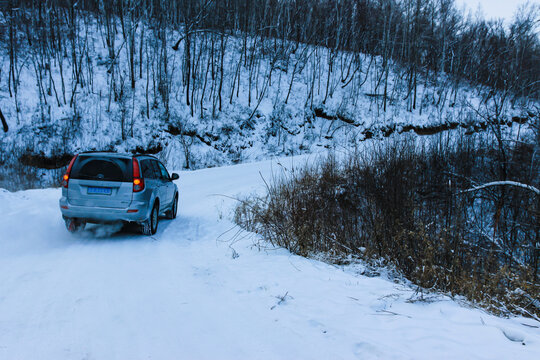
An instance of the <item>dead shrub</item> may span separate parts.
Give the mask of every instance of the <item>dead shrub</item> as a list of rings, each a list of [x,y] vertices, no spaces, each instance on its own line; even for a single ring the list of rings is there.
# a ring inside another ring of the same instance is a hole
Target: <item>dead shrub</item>
[[[539,295],[539,197],[523,189],[503,186],[472,192],[463,192],[473,186],[495,180],[510,179],[538,187],[538,166],[530,143],[510,144],[506,149],[506,164],[501,164],[498,150],[487,136],[471,136],[454,142],[444,138],[419,144],[411,140],[376,144],[370,151],[357,152],[340,161],[332,156],[293,172],[282,174],[269,184],[267,196],[247,198],[236,208],[235,221],[244,228],[259,234],[273,245],[284,247],[297,254],[308,256],[324,253],[338,259],[353,255],[372,262],[381,260],[394,266],[411,281],[422,287],[465,296],[493,310],[539,316],[540,310],[531,299],[537,299]]]

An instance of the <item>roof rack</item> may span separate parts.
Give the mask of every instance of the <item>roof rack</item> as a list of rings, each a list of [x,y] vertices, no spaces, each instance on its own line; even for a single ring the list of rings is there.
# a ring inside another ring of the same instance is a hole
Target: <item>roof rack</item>
[[[143,156],[155,158],[156,160],[160,160],[154,155],[150,154],[142,154],[138,153],[140,154],[134,154],[131,156],[135,157],[138,157]]]
[[[81,154],[96,153],[117,153],[113,151],[94,150],[88,150],[90,151],[85,151],[81,152]]]
[[[84,151],[79,153],[82,154],[100,154],[98,153],[105,154],[116,155],[120,156],[133,157],[143,157],[141,156],[151,157],[159,161],[161,160],[154,155],[150,154],[140,154],[142,153],[137,154],[127,153],[123,153],[112,151],[88,150],[90,151]]]

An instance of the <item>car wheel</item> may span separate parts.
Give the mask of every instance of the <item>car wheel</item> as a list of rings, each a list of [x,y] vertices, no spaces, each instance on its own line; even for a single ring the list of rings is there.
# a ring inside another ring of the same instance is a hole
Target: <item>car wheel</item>
[[[73,218],[66,218],[65,221],[66,229],[71,233],[75,233],[81,231],[85,228],[86,222]]]
[[[169,219],[175,219],[177,215],[178,201],[178,194],[176,194],[174,199],[173,202],[171,209],[166,212],[166,218]]]
[[[158,203],[156,203],[153,208],[151,213],[149,217],[146,221],[142,223],[141,230],[144,235],[149,235],[147,236],[154,235],[157,231],[158,224],[159,218]]]

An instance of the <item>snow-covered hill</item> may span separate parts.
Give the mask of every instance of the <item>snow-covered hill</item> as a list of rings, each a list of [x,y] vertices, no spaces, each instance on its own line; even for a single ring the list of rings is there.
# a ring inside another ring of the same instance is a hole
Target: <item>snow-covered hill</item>
[[[0,52],[5,60],[0,63],[0,106],[10,130],[0,134],[0,186],[15,189],[53,185],[62,171],[47,171],[66,165],[72,154],[85,150],[139,151],[156,153],[171,167],[200,168],[265,159],[270,156],[309,153],[325,147],[349,147],[368,137],[426,127],[437,130],[457,126],[470,127],[471,131],[485,120],[480,114],[488,115],[491,103],[481,101],[489,90],[475,87],[465,81],[442,74],[427,73],[420,76],[413,94],[409,89],[403,66],[375,55],[351,53],[289,41],[258,37],[240,33],[217,35],[212,32],[196,32],[192,35],[190,49],[186,52],[186,41],[181,41],[175,51],[172,46],[183,36],[182,29],[159,30],[144,22],[133,24],[133,36],[118,19],[107,24],[96,14],[78,12],[75,18],[77,34],[62,36],[71,31],[71,24],[62,18],[55,19],[52,29],[38,27],[32,32],[22,25],[16,34],[18,55],[13,77],[17,86],[8,78],[10,71],[7,34],[3,34],[6,45]],[[498,105],[499,117],[505,121],[528,116],[527,108],[533,100],[516,98]],[[8,28],[10,18],[0,12],[0,25]],[[131,84],[130,55],[136,73]],[[29,9],[26,17],[33,18]]]
[[[0,359],[378,359],[538,359],[540,355],[540,323],[524,318],[499,318],[442,296],[422,300],[412,287],[380,277],[368,277],[357,274],[358,268],[343,268],[293,255],[282,249],[262,249],[253,245],[253,238],[244,233],[234,237],[238,230],[228,219],[235,202],[231,197],[265,190],[261,177],[269,179],[273,171],[309,160],[306,156],[181,173],[178,183],[181,193],[180,215],[174,221],[162,220],[157,234],[151,238],[109,226],[91,226],[82,234],[74,236],[66,232],[58,207],[59,189],[0,192]]]

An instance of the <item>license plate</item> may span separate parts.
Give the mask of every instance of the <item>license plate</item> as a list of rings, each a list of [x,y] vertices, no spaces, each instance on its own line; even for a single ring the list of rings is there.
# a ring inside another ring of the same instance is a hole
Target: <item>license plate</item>
[[[88,187],[87,193],[90,194],[96,194],[111,195],[112,191],[112,189],[111,188],[103,187]]]

